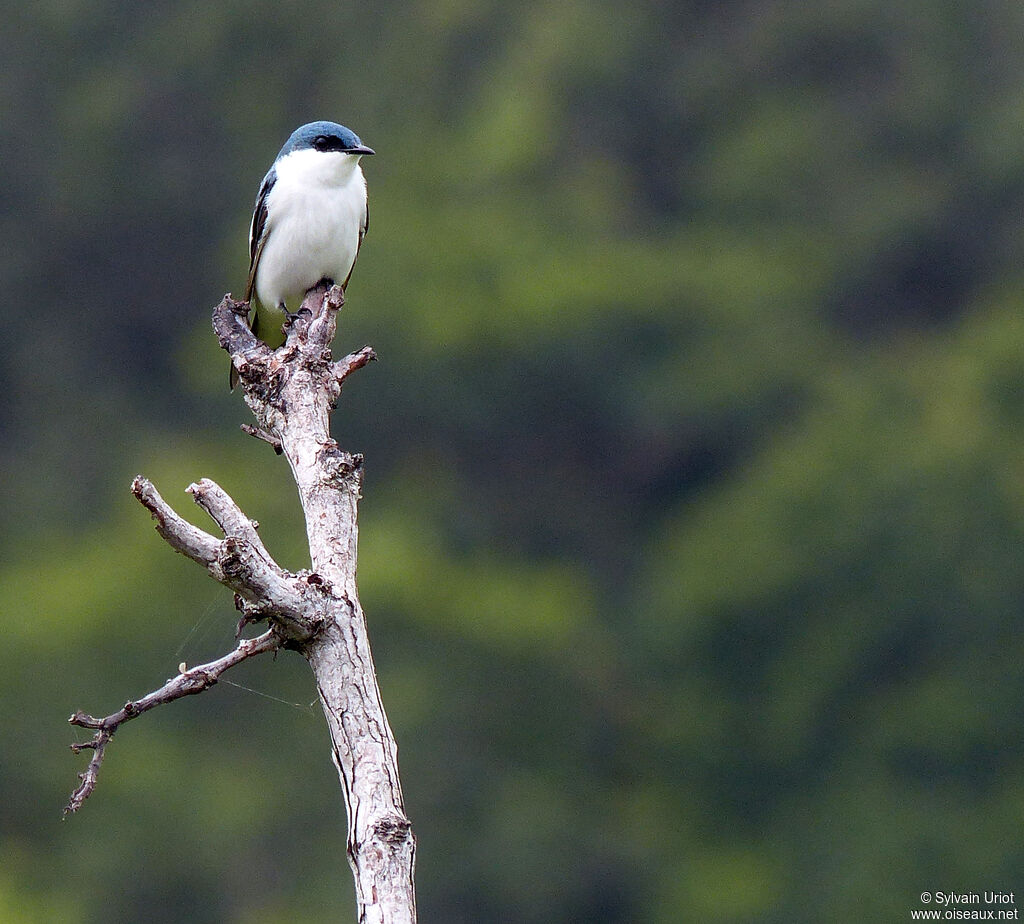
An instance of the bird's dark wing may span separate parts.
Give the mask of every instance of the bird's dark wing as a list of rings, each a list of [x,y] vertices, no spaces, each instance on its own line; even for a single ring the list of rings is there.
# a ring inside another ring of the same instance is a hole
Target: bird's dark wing
[[[363,220],[359,232],[356,255],[353,260],[353,264],[342,286],[343,292],[347,287],[348,282],[350,279],[364,238],[369,226],[369,214],[368,197],[366,203],[364,210]]]
[[[251,301],[255,284],[255,279],[261,253],[266,240],[267,204],[267,198],[276,181],[276,170],[272,167],[263,180],[259,190],[251,223],[249,240],[250,250],[250,266],[245,295],[245,301]]]
[[[276,171],[273,166],[265,176],[260,186],[250,227],[249,243],[250,247],[250,265],[244,300],[251,303],[254,292],[256,273],[263,248],[266,240],[267,206],[267,198],[276,181]],[[230,368],[230,387],[233,392],[239,380],[237,371],[232,364]],[[258,315],[254,311],[250,325],[256,333]]]

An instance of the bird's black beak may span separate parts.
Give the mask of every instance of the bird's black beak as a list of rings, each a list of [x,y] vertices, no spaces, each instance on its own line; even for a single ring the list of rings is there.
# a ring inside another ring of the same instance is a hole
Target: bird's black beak
[[[374,155],[375,151],[366,145],[360,144],[360,145],[352,148],[346,149],[346,153],[360,155]]]

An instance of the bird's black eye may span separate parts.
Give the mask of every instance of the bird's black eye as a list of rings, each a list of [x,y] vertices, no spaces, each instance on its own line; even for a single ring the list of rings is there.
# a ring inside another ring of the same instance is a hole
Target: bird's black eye
[[[337,152],[345,150],[345,144],[339,136],[335,135],[320,135],[315,137],[312,143],[313,148],[319,152]]]

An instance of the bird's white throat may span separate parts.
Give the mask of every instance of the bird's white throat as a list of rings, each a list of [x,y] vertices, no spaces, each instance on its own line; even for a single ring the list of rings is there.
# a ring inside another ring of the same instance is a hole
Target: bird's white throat
[[[278,182],[295,183],[307,187],[326,186],[341,186],[350,181],[354,174],[358,171],[360,156],[341,152],[321,152],[311,149],[304,149],[289,153],[276,162],[275,166]]]

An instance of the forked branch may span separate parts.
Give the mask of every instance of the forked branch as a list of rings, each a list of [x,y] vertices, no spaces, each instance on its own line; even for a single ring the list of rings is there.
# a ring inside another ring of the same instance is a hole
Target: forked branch
[[[185,521],[164,500],[148,480],[136,477],[131,491],[155,518],[157,530],[170,546],[204,567],[214,578],[232,590],[243,616],[240,625],[265,619],[271,624],[268,631],[214,662],[182,671],[158,690],[101,719],[76,711],[70,723],[95,730],[92,740],[72,746],[76,753],[90,748],[94,753],[66,810],[75,812],[94,789],[107,744],[121,724],[160,704],[208,689],[224,671],[254,655],[284,647],[300,651],[312,668],[327,723],[348,816],[347,855],[355,879],[359,924],[416,924],[413,877],[415,841],[404,807],[397,765],[397,746],[384,712],[356,584],[357,509],[362,479],[362,455],[344,452],[330,435],[330,416],[348,376],[377,357],[369,346],[333,362],[330,349],[344,297],[340,287],[310,289],[298,313],[288,320],[285,345],[274,352],[254,336],[247,322],[248,305],[226,296],[214,312],[214,330],[237,372],[257,425],[243,428],[285,456],[294,476],[306,522],[312,569],[290,574],[274,561],[258,535],[257,526],[218,485],[204,478],[187,490],[221,529],[222,539]]]
[[[203,692],[215,683],[225,671],[254,656],[280,648],[285,640],[272,629],[253,639],[243,639],[233,651],[212,662],[189,668],[182,664],[179,674],[166,682],[163,686],[138,700],[128,702],[118,711],[100,719],[79,711],[69,718],[69,723],[75,726],[97,730],[91,740],[70,745],[76,754],[90,748],[93,752],[88,767],[79,776],[81,783],[73,793],[64,810],[65,816],[78,810],[95,788],[107,745],[121,725],[155,707],[191,695]]]

